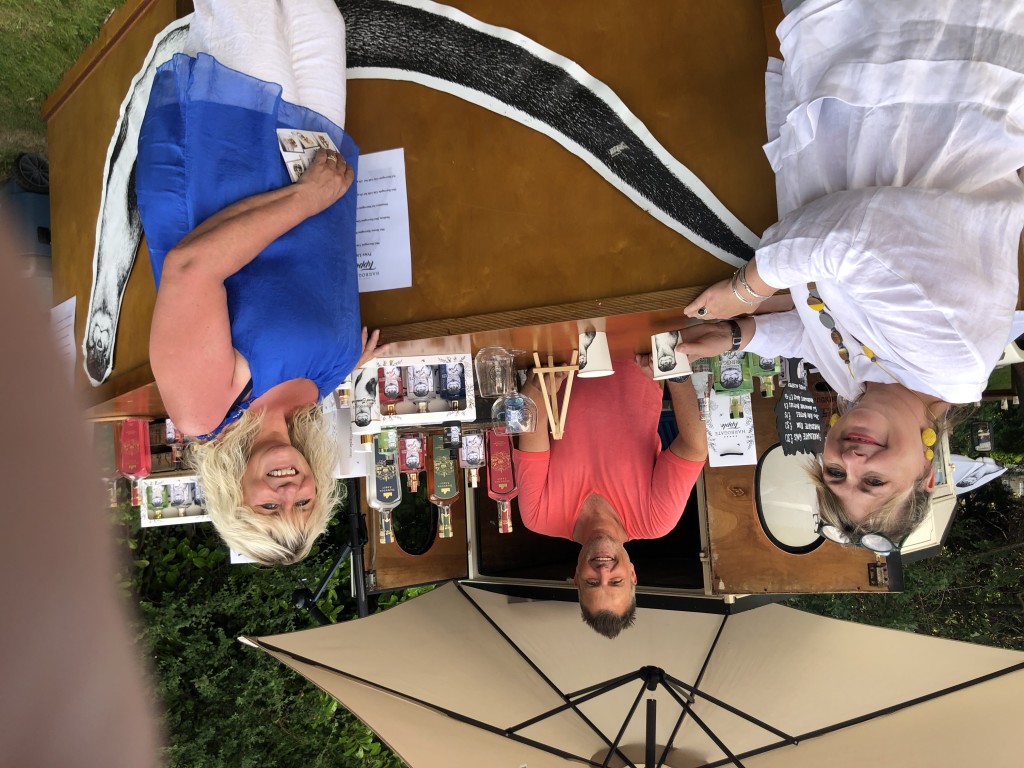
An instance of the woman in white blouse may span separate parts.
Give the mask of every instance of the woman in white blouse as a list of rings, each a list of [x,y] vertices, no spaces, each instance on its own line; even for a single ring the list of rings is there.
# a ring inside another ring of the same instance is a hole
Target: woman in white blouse
[[[1008,339],[1018,293],[1017,254],[1024,217],[1024,186],[1017,172],[1024,164],[1024,4],[1014,0],[974,3],[946,0],[807,0],[777,29],[786,63],[772,61],[765,81],[769,138],[765,149],[775,171],[780,221],[766,232],[753,260],[731,278],[710,287],[683,311],[687,316],[707,320],[745,316],[780,289],[789,289],[792,300],[789,310],[688,328],[678,349],[690,355],[716,354],[731,348],[808,359],[852,406],[832,428],[815,471],[819,488],[819,516],[838,538],[886,550],[875,533],[896,544],[922,519],[934,481],[930,451],[952,405],[977,401]]]

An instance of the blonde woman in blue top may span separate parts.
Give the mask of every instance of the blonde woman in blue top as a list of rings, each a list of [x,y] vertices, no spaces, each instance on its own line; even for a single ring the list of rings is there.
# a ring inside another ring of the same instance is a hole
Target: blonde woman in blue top
[[[158,70],[140,137],[136,180],[139,205],[158,289],[151,334],[151,366],[169,415],[186,434],[199,437],[193,456],[216,528],[228,544],[264,564],[285,564],[302,559],[325,528],[335,502],[335,451],[318,404],[353,368],[372,355],[377,337],[360,328],[355,256],[355,168],[358,150],[343,130],[345,85],[343,20],[330,0],[298,3],[216,3],[199,0],[191,28],[193,56],[177,55]],[[340,153],[321,151],[297,184],[290,183],[278,146],[278,127],[328,132]],[[298,105],[305,100],[317,105],[325,114]]]

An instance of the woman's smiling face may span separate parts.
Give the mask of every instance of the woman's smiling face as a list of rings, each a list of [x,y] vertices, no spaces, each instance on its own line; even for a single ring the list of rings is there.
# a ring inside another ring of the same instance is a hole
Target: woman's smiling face
[[[824,481],[841,501],[849,517],[859,523],[894,496],[907,493],[928,474],[925,487],[934,486],[934,474],[929,472],[930,464],[924,455],[920,419],[911,411],[886,402],[865,404],[861,401],[840,418],[828,432],[822,457]]]

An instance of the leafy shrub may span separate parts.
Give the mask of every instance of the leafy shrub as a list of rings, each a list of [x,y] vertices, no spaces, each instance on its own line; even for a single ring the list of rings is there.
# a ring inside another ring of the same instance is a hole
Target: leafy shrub
[[[328,696],[266,654],[238,643],[237,636],[276,634],[309,627],[314,622],[291,606],[292,591],[306,582],[313,588],[327,571],[339,547],[329,539],[341,533],[337,523],[304,562],[291,567],[274,569],[229,564],[226,550],[209,525],[139,528],[138,511],[125,506],[118,515],[122,540],[132,555],[123,567],[123,583],[140,610],[139,640],[149,658],[163,710],[167,744],[165,758],[170,766],[201,768],[274,766],[396,768],[404,765],[356,718]],[[356,607],[348,592],[349,565],[346,561],[319,606],[334,621],[356,618]],[[425,590],[421,589],[381,596],[382,607],[389,607]]]

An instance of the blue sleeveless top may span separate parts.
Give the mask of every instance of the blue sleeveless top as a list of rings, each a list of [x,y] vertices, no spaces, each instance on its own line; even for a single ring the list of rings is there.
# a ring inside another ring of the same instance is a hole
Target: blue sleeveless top
[[[281,99],[281,86],[261,81],[220,65],[214,58],[201,53],[195,58],[179,54],[158,68],[140,135],[136,177],[138,204],[158,290],[165,254],[200,223],[236,201],[291,184],[279,149],[276,128],[293,128],[327,132],[350,164],[356,167],[359,151],[349,136],[324,116]],[[362,351],[355,248],[356,192],[355,183],[338,202],[287,232],[225,282],[233,347],[249,362],[253,391],[208,438],[239,417],[249,403],[282,382],[302,377],[314,381],[322,398],[336,388],[356,363]]]

